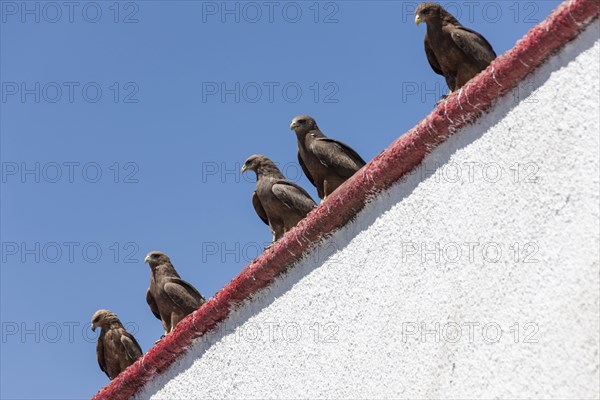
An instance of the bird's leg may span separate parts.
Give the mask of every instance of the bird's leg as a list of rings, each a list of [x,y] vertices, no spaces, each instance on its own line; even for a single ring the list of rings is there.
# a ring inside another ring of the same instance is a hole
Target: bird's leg
[[[326,178],[323,182],[323,196],[322,201],[324,201],[331,192],[330,183]]]
[[[275,244],[279,239],[283,237],[285,230],[283,223],[279,221],[271,222],[270,220],[270,225],[273,237],[273,240],[271,244],[264,249],[266,250]]]
[[[186,316],[184,315],[179,314],[175,311],[171,313],[171,324],[169,333],[173,332],[173,331],[178,323]]]
[[[169,327],[167,321],[166,321],[163,319],[161,319],[161,321],[163,325],[164,334],[161,338],[165,336],[169,333]]]
[[[275,232],[276,231],[272,230],[272,243],[268,245],[263,249],[266,250],[273,246],[274,245],[276,241],[276,237]]]

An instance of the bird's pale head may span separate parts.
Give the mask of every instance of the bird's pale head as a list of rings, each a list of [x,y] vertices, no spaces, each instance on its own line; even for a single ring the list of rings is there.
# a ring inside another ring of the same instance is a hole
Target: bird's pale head
[[[434,20],[439,19],[443,16],[443,14],[447,13],[439,4],[431,2],[425,2],[420,4],[417,8],[415,12],[415,22],[417,26],[423,22],[427,23]]]
[[[247,158],[243,165],[241,169],[242,173],[249,170],[254,171],[258,175],[262,173],[275,173],[276,175],[280,175],[280,171],[274,162],[266,156],[258,154],[254,154]]]
[[[242,173],[249,170],[252,171],[257,171],[258,169],[265,160],[269,160],[266,156],[258,154],[254,154],[254,155],[249,156],[244,163],[241,169]]]
[[[163,264],[170,263],[170,260],[168,256],[162,252],[158,251],[150,251],[146,256],[144,260],[144,262],[148,263],[150,267],[154,267]]]
[[[299,134],[308,132],[312,130],[318,129],[316,122],[313,118],[307,115],[299,115],[294,117],[289,128]]]
[[[91,327],[94,332],[98,326],[102,328],[109,326],[111,323],[119,321],[117,315],[110,311],[105,309],[101,309],[96,311],[92,317],[91,323]]]

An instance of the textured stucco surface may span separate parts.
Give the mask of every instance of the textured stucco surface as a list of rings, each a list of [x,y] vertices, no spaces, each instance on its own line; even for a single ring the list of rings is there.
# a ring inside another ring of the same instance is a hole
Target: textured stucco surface
[[[525,81],[517,91],[499,101],[489,113],[439,146],[412,175],[375,199],[357,218],[322,244],[292,270],[231,315],[218,329],[199,339],[189,352],[137,396],[156,399],[245,398],[590,398],[599,398],[599,206],[600,56],[598,21]]]

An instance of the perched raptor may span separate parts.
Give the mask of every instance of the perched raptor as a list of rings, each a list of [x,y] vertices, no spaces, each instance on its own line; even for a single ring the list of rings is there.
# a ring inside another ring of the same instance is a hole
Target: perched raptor
[[[268,158],[262,155],[252,155],[245,162],[242,168],[242,172],[250,170],[255,172],[257,178],[256,189],[252,196],[252,203],[258,216],[270,227],[273,234],[273,242],[281,238],[287,232],[297,225],[316,205],[308,193],[300,186],[286,179],[275,164]]]
[[[298,159],[303,171],[309,180],[317,189],[319,198],[323,200],[355,173],[366,164],[359,154],[347,145],[339,141],[326,137],[321,131],[312,117],[305,115],[295,116],[289,128],[295,131],[298,143]]]
[[[95,312],[92,318],[91,327],[94,332],[98,326],[102,329],[98,339],[96,349],[97,358],[99,366],[111,380],[136,361],[142,355],[142,351],[134,336],[127,332],[122,324],[115,314],[108,310],[101,309]]]
[[[151,269],[150,284],[146,297],[147,302],[152,312],[157,318],[161,320],[165,331],[165,335],[171,332],[179,322],[189,314],[198,309],[205,301],[204,297],[189,283],[181,279],[167,255],[158,251],[152,251],[146,256],[144,261],[148,263]]]
[[[430,2],[423,2],[416,8],[415,19],[416,26],[425,21],[427,30],[424,41],[425,51],[428,60],[434,72],[444,76],[450,90],[455,91],[460,88],[468,81],[482,71],[496,58],[496,54],[489,42],[479,33],[461,25],[459,21],[438,4]]]

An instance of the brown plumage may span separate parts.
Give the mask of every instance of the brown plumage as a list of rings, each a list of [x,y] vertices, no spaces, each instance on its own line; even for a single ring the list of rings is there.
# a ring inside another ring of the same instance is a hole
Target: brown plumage
[[[307,192],[300,186],[286,179],[275,164],[268,158],[262,155],[252,155],[245,162],[242,168],[242,172],[249,170],[255,171],[257,178],[256,189],[252,196],[252,202],[257,214],[271,229],[273,236],[273,243],[294,227],[317,205]]]
[[[312,117],[305,115],[295,116],[289,128],[295,131],[298,144],[298,160],[305,174],[309,180],[316,188],[320,199],[324,199],[333,192],[350,177],[366,164],[359,154],[347,145],[339,141],[326,137],[321,131]]]
[[[424,41],[426,56],[434,72],[444,76],[450,90],[454,91],[460,88],[468,81],[482,71],[496,58],[496,54],[489,42],[479,33],[461,25],[459,21],[437,3],[425,2],[418,6],[415,13],[415,20],[416,26],[425,21],[427,30]]]
[[[98,339],[96,349],[97,358],[99,366],[111,380],[136,361],[142,354],[141,348],[133,335],[126,331],[124,327],[115,314],[108,310],[101,309],[95,312],[92,318],[91,326],[94,332],[98,326],[102,329]]]
[[[147,302],[156,318],[161,320],[164,329],[165,335],[171,332],[179,322],[189,314],[198,309],[205,301],[204,297],[189,283],[181,279],[167,255],[158,251],[152,251],[146,256],[144,261],[149,264],[151,269],[150,284],[146,297]]]

